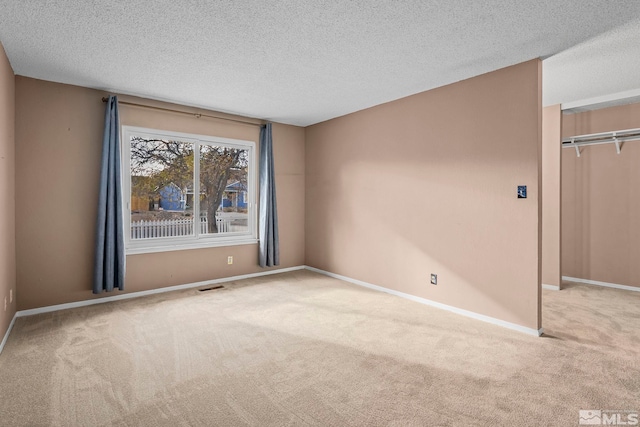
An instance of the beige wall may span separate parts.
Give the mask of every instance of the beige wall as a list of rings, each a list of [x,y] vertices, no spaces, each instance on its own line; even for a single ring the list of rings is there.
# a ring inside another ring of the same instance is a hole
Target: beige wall
[[[540,158],[541,142],[540,61],[532,61],[305,128],[274,124],[274,143],[279,210],[282,268],[305,264],[535,329],[540,327],[539,297],[540,267]],[[99,91],[16,76],[16,191],[17,281],[20,291],[19,310],[96,298],[91,292],[95,211],[104,108]],[[131,292],[262,271],[257,265],[257,245],[228,247],[127,256],[127,292]],[[121,124],[256,140],[259,130],[255,127],[122,105]],[[516,185],[528,185],[529,199],[516,199]],[[427,283],[431,272],[438,274],[439,283],[436,287]],[[235,265],[226,265],[227,255],[234,255]]]
[[[561,259],[560,250],[561,238],[560,234],[561,212],[561,133],[562,114],[560,104],[543,108],[542,130],[542,206],[543,210],[542,221],[542,283],[561,288]]]
[[[16,103],[17,225],[17,280],[20,291],[19,310],[95,298],[92,292],[93,249],[98,181],[104,115],[103,92],[79,87],[16,77]],[[126,293],[262,271],[257,265],[257,244],[127,256]],[[304,129],[275,123],[273,131],[281,246],[281,268],[304,265]],[[259,127],[121,105],[121,124],[258,141]],[[234,264],[230,266],[226,263],[228,254],[234,256]],[[102,295],[107,296],[120,294],[116,292]],[[153,105],[167,105],[149,101]]]
[[[534,60],[318,124],[306,128],[306,263],[311,266],[535,329],[540,328],[540,209],[539,196],[541,133],[541,106],[540,61]],[[517,185],[528,185],[528,199],[516,199]],[[429,273],[438,273],[438,286],[429,284]]]
[[[562,149],[562,275],[571,277],[640,287],[640,212],[640,142],[623,143],[621,154],[617,154],[614,144],[583,147],[579,159],[574,149]],[[562,137],[635,128],[640,128],[640,103],[574,114],[564,114],[562,124]]]
[[[2,203],[0,207],[0,341],[2,340],[16,311],[16,271],[15,230],[15,153],[14,130],[15,115],[14,74],[1,43],[0,45],[0,199]],[[10,302],[10,291],[13,291],[13,302]],[[4,310],[5,297],[7,301],[7,310]]]

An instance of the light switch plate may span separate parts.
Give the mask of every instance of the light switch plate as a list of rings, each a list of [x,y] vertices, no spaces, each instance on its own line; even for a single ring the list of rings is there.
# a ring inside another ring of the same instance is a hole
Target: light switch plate
[[[527,198],[527,186],[525,185],[519,185],[517,188],[517,197],[520,198]]]

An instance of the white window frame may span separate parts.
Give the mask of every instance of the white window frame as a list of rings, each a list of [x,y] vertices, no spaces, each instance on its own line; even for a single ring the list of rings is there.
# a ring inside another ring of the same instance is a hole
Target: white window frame
[[[125,246],[127,254],[136,254],[238,245],[251,244],[257,243],[256,165],[256,143],[252,141],[234,139],[130,126],[121,126],[121,168]],[[152,238],[148,239],[131,239],[131,136],[139,136],[163,139],[174,139],[194,144],[194,200],[193,217],[196,221],[200,216],[200,204],[196,202],[195,195],[200,194],[199,169],[200,171],[199,152],[200,145],[210,145],[223,146],[248,150],[247,204],[248,208],[248,231],[219,234],[200,234],[200,227],[194,227],[195,234],[190,236]]]

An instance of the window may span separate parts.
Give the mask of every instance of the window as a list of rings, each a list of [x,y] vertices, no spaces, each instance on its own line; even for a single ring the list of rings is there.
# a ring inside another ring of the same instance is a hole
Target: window
[[[254,142],[123,126],[122,151],[122,169],[125,227],[127,253],[137,253],[250,243],[256,243]]]

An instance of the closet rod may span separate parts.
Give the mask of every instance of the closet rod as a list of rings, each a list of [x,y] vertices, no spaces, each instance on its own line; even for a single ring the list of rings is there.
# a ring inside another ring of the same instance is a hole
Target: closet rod
[[[615,143],[616,140],[620,142],[626,142],[631,141],[640,140],[640,135],[635,136],[621,137],[612,137],[611,139],[603,140],[588,141],[576,142],[571,142],[571,140],[565,141],[563,139],[563,145],[562,143],[563,148],[569,148],[575,146],[597,145],[604,144],[608,144]]]
[[[152,106],[133,102],[123,101],[118,100],[118,104],[123,105],[127,105],[160,111],[167,112],[189,115],[193,116],[197,118],[205,117],[220,120],[230,121],[243,124],[261,127],[263,124],[245,120],[229,118],[225,117],[207,114],[197,113],[190,112],[167,108]],[[103,103],[108,101],[108,97],[103,97],[102,99]]]
[[[601,143],[610,143],[614,142],[614,139],[622,140],[623,138],[626,140],[640,139],[640,127],[635,129],[630,129],[606,132],[573,136],[572,137],[564,138],[562,141],[563,144],[579,144],[583,145]]]
[[[562,148],[574,148],[578,157],[580,157],[580,147],[590,145],[611,144],[615,144],[617,153],[620,154],[621,150],[621,143],[626,142],[640,140],[640,129],[629,129],[625,130],[574,136],[562,140]]]

